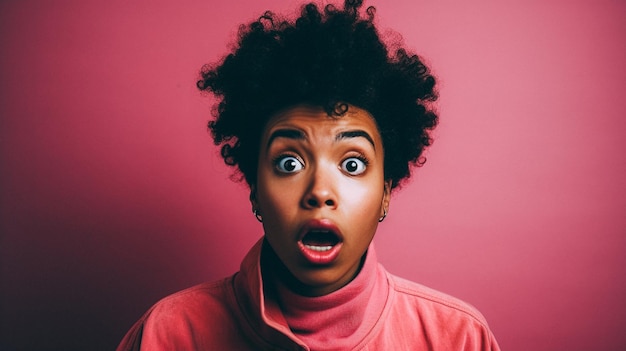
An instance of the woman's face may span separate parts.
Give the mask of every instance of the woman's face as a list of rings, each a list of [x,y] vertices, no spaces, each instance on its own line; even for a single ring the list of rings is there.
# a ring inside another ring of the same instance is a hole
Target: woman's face
[[[280,260],[291,274],[304,286],[305,294],[313,296],[323,295],[335,291],[350,282],[360,268],[361,259],[373,238],[380,218],[388,206],[390,193],[390,182],[384,182],[384,155],[381,137],[375,122],[367,111],[351,105],[346,114],[340,117],[329,117],[322,109],[300,106],[278,114],[270,119],[264,130],[259,147],[259,161],[257,183],[252,188],[252,204],[262,217],[266,239]]]

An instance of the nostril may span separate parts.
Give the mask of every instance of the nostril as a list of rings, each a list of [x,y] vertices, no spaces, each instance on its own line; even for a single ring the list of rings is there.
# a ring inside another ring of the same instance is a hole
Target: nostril
[[[307,204],[310,206],[317,207],[317,200],[313,198],[309,198],[307,201]]]
[[[327,200],[326,199],[325,204],[328,206],[333,206],[334,204],[333,200],[329,200],[331,199]]]

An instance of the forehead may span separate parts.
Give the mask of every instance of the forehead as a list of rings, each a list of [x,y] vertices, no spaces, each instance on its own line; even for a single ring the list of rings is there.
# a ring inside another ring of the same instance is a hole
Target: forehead
[[[267,139],[273,131],[284,128],[291,128],[299,130],[310,136],[314,136],[320,134],[326,134],[330,136],[342,131],[349,130],[362,130],[366,132],[379,143],[381,142],[380,134],[376,122],[370,113],[363,109],[350,105],[347,112],[340,116],[330,116],[321,108],[306,106],[299,106],[285,110],[271,117],[266,125],[263,134],[263,139]]]

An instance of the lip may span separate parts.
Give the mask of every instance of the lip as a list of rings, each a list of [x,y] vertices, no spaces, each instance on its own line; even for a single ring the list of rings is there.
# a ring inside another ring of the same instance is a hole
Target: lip
[[[338,256],[341,250],[343,243],[343,237],[337,226],[331,221],[327,219],[313,219],[306,222],[302,227],[299,233],[298,240],[298,247],[303,257],[310,263],[316,265],[327,265],[333,262]],[[329,249],[322,251],[314,250],[306,246],[302,241],[306,234],[314,230],[329,231],[334,233],[339,241]]]

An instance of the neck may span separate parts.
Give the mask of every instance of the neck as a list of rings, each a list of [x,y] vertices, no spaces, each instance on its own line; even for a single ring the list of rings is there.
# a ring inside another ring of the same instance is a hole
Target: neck
[[[262,264],[272,263],[264,268],[264,278],[265,306],[276,306],[281,312],[271,312],[282,316],[290,330],[302,341],[312,349],[343,350],[354,349],[379,320],[388,296],[388,285],[384,271],[379,268],[374,250],[370,248],[361,263],[360,272],[350,283],[337,290],[317,296],[310,296],[312,290],[304,284],[300,283],[291,275],[285,273],[286,269],[283,265],[275,265],[280,262],[277,257],[271,258],[271,254],[262,255]],[[332,340],[332,346],[327,343]]]

